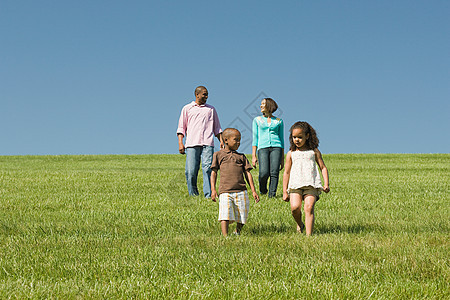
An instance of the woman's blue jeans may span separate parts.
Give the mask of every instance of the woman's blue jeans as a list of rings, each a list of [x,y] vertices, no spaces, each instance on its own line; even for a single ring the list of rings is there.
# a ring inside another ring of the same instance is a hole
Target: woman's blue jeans
[[[197,186],[197,180],[201,161],[201,163],[203,174],[203,192],[206,197],[211,197],[211,185],[210,181],[211,173],[211,167],[214,149],[214,146],[196,146],[192,147],[187,147],[185,151],[186,151],[186,161],[185,172],[188,190],[190,196],[198,196],[199,194]]]
[[[269,197],[275,197],[277,189],[279,176],[280,166],[283,154],[283,148],[277,147],[269,147],[267,148],[263,148],[258,150],[259,174],[259,188],[261,194],[268,194]],[[269,189],[267,189],[267,183],[270,177]]]

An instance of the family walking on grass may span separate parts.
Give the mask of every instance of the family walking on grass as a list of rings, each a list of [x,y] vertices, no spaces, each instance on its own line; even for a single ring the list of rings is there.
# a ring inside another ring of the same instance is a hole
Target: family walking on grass
[[[201,165],[203,174],[203,195],[215,201],[218,194],[219,202],[219,218],[222,234],[227,237],[229,224],[237,222],[235,234],[239,235],[243,226],[247,221],[250,204],[246,183],[249,185],[256,203],[260,201],[250,170],[259,165],[258,181],[260,194],[267,194],[270,199],[276,197],[280,170],[284,168],[283,181],[283,200],[290,203],[292,216],[297,224],[297,230],[300,234],[305,229],[307,235],[311,235],[314,227],[314,207],[322,191],[330,192],[328,171],[318,147],[319,143],[315,130],[306,122],[296,122],[290,129],[289,143],[290,148],[284,159],[284,124],[282,119],[273,116],[279,105],[271,98],[262,99],[260,108],[262,115],[254,118],[252,125],[253,138],[252,145],[252,165],[244,154],[237,152],[240,145],[241,135],[238,129],[232,128],[222,130],[217,113],[214,107],[206,103],[208,98],[208,91],[206,87],[200,86],[194,90],[195,100],[183,107],[178,123],[177,134],[180,154],[186,154],[185,173],[189,196],[199,196],[197,184],[198,173]],[[214,136],[220,141],[220,150],[214,153]],[[304,206],[305,220],[303,223],[301,211],[302,203]],[[217,192],[216,183],[220,172],[219,188]],[[321,171],[324,183],[320,180]]]

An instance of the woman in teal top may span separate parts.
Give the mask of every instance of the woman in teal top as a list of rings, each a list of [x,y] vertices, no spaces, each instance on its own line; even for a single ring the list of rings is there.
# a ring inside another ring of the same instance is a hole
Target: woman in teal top
[[[284,166],[284,125],[282,119],[274,117],[272,113],[277,110],[278,106],[274,100],[270,98],[264,98],[261,103],[261,111],[263,115],[254,118],[252,126],[253,135],[252,150],[252,163],[255,168],[258,162],[259,164],[259,188],[261,194],[268,194],[269,197],[275,197],[278,183],[279,172]],[[267,182],[270,177],[269,189],[267,189]]]

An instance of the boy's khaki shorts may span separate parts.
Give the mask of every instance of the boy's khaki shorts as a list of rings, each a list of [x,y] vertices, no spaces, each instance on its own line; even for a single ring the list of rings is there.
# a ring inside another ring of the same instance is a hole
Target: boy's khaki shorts
[[[296,193],[304,196],[305,195],[312,195],[316,197],[318,200],[320,193],[321,195],[321,190],[313,187],[311,186],[306,186],[308,187],[304,187],[297,189],[289,189],[289,193]]]
[[[223,193],[219,195],[219,215],[218,220],[220,221],[227,220],[231,223],[235,222],[243,224],[246,224],[248,216],[249,204],[250,203],[249,198],[247,191],[243,191],[241,192],[237,192]]]

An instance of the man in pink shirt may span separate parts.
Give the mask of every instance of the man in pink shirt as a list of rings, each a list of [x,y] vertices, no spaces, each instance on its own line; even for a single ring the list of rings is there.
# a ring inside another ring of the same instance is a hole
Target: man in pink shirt
[[[186,163],[185,172],[189,195],[194,196],[199,195],[197,184],[198,173],[201,161],[203,176],[203,190],[205,197],[211,197],[211,186],[210,182],[212,158],[214,151],[214,136],[219,139],[221,148],[223,148],[222,131],[217,113],[214,107],[206,103],[208,96],[208,91],[205,86],[200,86],[195,89],[195,95],[196,99],[183,107],[179,120],[177,132],[180,154],[186,154]],[[185,136],[185,144],[182,143]]]

